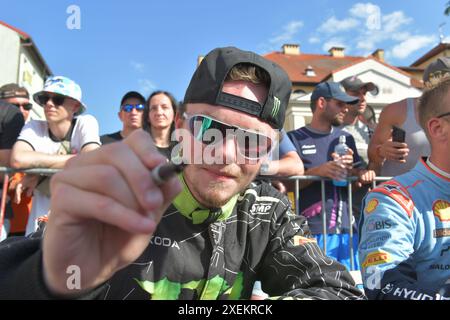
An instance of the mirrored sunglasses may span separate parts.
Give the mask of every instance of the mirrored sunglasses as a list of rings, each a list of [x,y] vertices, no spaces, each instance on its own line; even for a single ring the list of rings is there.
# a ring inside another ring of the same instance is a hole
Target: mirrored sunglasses
[[[203,115],[189,115],[184,112],[183,117],[188,120],[188,126],[191,133],[197,141],[199,141],[207,145],[212,145],[221,142],[224,138],[227,139],[229,135],[233,135],[237,144],[237,148],[240,154],[245,158],[251,160],[257,160],[265,156],[271,152],[275,144],[272,138],[260,133],[230,125],[207,116]]]
[[[138,111],[143,111],[145,107],[143,104],[138,104],[134,105],[130,104],[126,104],[121,107],[121,110],[126,112],[128,113],[132,112],[133,109],[136,109]]]

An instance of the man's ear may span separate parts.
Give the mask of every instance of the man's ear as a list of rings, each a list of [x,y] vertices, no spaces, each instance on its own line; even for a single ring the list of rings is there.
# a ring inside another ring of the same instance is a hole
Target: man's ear
[[[441,142],[445,143],[445,140],[448,135],[447,134],[448,126],[443,126],[441,123],[440,119],[435,118],[431,118],[427,123],[427,128],[426,128],[430,137],[432,137],[438,141]]]
[[[326,105],[326,99],[324,97],[320,97],[317,101],[316,105],[316,109],[324,110],[324,109]]]

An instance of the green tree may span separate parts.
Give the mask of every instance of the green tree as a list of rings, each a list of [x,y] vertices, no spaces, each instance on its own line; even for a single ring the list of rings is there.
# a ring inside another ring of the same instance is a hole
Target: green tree
[[[444,13],[445,15],[449,16],[450,14],[450,1],[448,1],[446,5],[446,7]]]

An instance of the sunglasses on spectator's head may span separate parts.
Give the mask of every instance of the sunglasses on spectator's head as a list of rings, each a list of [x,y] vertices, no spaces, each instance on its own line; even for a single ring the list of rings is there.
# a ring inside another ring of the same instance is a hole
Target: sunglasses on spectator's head
[[[11,103],[20,109],[21,106],[23,109],[28,111],[32,109],[32,104],[30,103],[21,104],[19,103]]]
[[[59,106],[63,105],[66,98],[65,96],[57,94],[51,95],[50,95],[46,93],[43,93],[39,95],[38,94],[37,99],[40,105],[44,106],[47,102],[51,100],[55,106]]]
[[[138,111],[143,111],[145,107],[143,104],[138,104],[134,105],[130,104],[126,104],[121,107],[121,110],[126,112],[128,113],[132,112],[133,109],[136,109]]]
[[[212,145],[222,141],[228,138],[228,135],[233,135],[237,143],[237,148],[240,154],[245,158],[251,160],[257,160],[265,156],[271,152],[274,145],[273,139],[263,134],[234,126],[225,123],[204,115],[189,115],[184,112],[183,117],[188,120],[188,126],[191,133],[196,140],[208,145]]]

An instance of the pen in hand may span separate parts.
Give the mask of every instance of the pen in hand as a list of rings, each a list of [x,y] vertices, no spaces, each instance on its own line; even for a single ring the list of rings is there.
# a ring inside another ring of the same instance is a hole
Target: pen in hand
[[[152,170],[151,175],[154,182],[157,186],[164,184],[167,181],[172,177],[178,173],[182,172],[185,166],[184,162],[180,164],[175,164],[171,162],[167,162],[169,163],[164,163],[159,165]]]

